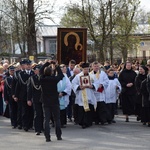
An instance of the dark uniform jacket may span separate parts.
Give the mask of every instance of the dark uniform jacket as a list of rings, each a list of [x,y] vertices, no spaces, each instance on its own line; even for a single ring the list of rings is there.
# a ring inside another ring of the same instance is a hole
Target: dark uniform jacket
[[[29,80],[27,90],[27,100],[30,100],[35,103],[40,103],[41,94],[41,90],[40,77],[39,75],[34,75],[30,77]]]
[[[59,105],[58,94],[57,88],[57,84],[64,76],[59,66],[56,67],[56,70],[58,74],[56,77],[55,75],[49,76],[45,76],[44,73],[44,68],[50,65],[50,63],[48,62],[46,63],[45,63],[42,67],[40,71],[41,77],[40,82],[41,80],[42,94],[42,98],[44,106],[48,107],[49,106],[55,105]]]
[[[10,76],[5,78],[4,87],[4,100],[9,102],[12,101],[12,85],[13,77]]]
[[[18,80],[19,82],[18,77],[18,73],[24,70],[18,70],[14,72],[14,74],[12,84],[12,95],[15,95],[15,91]]]
[[[34,75],[34,73],[35,72],[31,71],[29,76],[26,72],[27,71],[22,71],[18,73],[18,80],[15,90],[15,98],[16,96],[19,100],[23,101],[27,101],[27,86],[28,80],[30,76]]]

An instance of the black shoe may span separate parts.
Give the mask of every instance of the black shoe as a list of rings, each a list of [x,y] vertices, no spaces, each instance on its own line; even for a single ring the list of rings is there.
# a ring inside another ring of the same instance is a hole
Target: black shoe
[[[99,125],[99,122],[95,122],[95,125]]]
[[[144,122],[143,125],[146,125],[146,122]]]
[[[114,120],[112,120],[112,123],[116,123],[116,121]]]
[[[40,132],[37,132],[36,135],[40,135]]]
[[[78,125],[78,123],[74,122],[74,125]]]
[[[150,124],[148,124],[148,127],[150,127]]]
[[[27,127],[26,127],[24,127],[24,131],[26,131],[27,133],[28,129]]]
[[[70,118],[68,118],[68,122],[72,122],[72,119]]]
[[[62,138],[61,137],[57,137],[57,140],[62,140]]]
[[[125,122],[129,122],[129,117],[128,119],[127,117]]]
[[[66,128],[66,126],[65,125],[61,125],[61,128]]]
[[[108,120],[108,124],[111,124],[113,122],[109,121]]]
[[[18,130],[19,128],[21,131],[22,127],[23,126],[18,126]]]
[[[141,119],[142,118],[138,116],[137,119],[137,121],[140,121]]]
[[[32,127],[30,128],[28,129],[30,130],[34,130],[34,128]]]
[[[16,129],[17,126],[13,126],[12,129]]]
[[[46,142],[50,142],[52,140],[50,138],[46,138]]]
[[[86,125],[82,125],[82,129],[85,129],[86,127]]]

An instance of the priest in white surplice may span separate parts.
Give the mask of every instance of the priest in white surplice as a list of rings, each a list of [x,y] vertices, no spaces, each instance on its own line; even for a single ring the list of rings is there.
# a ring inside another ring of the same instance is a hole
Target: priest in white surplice
[[[78,122],[80,126],[81,124],[82,128],[85,128],[91,126],[93,121],[94,105],[96,108],[96,98],[94,94],[94,89],[95,91],[98,87],[99,86],[95,83],[97,82],[93,83],[89,75],[89,64],[87,63],[83,63],[82,66],[82,72],[75,76],[75,77],[72,81],[72,85],[73,91],[74,91],[76,95],[75,104],[78,104]]]
[[[107,74],[103,71],[101,70],[100,72],[100,67],[98,62],[96,61],[92,63],[92,67],[93,71],[90,72],[90,75],[93,80],[97,82],[98,82],[99,87],[97,91],[94,92],[97,102],[97,105],[95,117],[95,124],[99,124],[99,121],[102,125],[107,122],[110,123],[110,120],[108,115],[107,114],[107,110],[105,101],[106,99],[106,89],[109,83],[109,80]]]

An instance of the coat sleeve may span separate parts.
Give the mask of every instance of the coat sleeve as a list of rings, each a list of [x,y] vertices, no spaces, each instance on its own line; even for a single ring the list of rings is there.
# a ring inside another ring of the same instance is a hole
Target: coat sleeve
[[[4,82],[4,101],[9,101],[8,90],[8,88],[6,82]],[[5,78],[5,80],[6,80],[6,79]]]
[[[72,88],[75,94],[76,92],[77,94],[78,88],[80,86],[79,83],[79,79],[77,78],[80,78],[76,75],[72,81]]]
[[[120,93],[122,89],[121,85],[118,79],[116,77],[116,80],[115,78],[116,82],[119,92]]]
[[[119,81],[122,87],[122,88],[126,88],[126,83],[123,78],[123,71],[122,71],[119,76]]]
[[[64,76],[59,66],[58,67],[57,65],[56,70],[58,73],[57,77],[56,75],[57,82],[58,82],[63,79]]]
[[[72,88],[71,83],[68,77],[66,77],[66,87],[64,91],[66,93],[69,95],[71,95],[71,92]]]
[[[135,84],[135,87],[138,94],[142,93],[141,92],[140,88],[141,86],[141,84],[139,80],[138,76],[136,76],[134,84]]]
[[[27,89],[27,102],[28,100],[31,101],[32,99],[32,87],[31,78],[32,78],[31,76],[28,80]]]
[[[146,85],[148,93],[150,94],[150,75],[148,75],[146,81]]]

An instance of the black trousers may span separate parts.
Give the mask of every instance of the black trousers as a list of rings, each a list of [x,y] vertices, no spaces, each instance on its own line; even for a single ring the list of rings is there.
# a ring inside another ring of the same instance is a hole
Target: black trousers
[[[71,95],[70,97],[69,95],[69,103],[67,107],[67,115],[69,119],[71,119],[73,115],[73,106],[75,101],[75,97]]]
[[[40,103],[33,103],[34,113],[34,124],[35,132],[41,132],[43,129],[43,114],[42,103],[38,102]]]
[[[66,110],[67,109],[62,109],[64,110],[60,110],[60,117],[61,125],[66,125],[67,123]]]
[[[62,132],[61,130],[60,115],[60,110],[59,105],[54,105],[47,107],[43,105],[44,122],[44,133],[46,138],[50,138],[50,123],[51,115],[53,114],[55,125],[55,133],[57,137],[61,137]]]
[[[116,103],[109,103],[107,104],[106,105],[107,109],[108,121],[112,121],[114,118],[114,117],[116,110]]]
[[[122,106],[123,114],[126,115],[134,115],[135,113],[135,103],[136,95],[132,94],[134,95],[129,95],[125,93],[124,93],[120,96],[122,96]]]
[[[77,125],[79,121],[78,120],[78,105],[76,104],[73,105],[73,111],[74,121]]]
[[[22,128],[22,102],[23,101],[19,100],[17,102],[17,122],[18,126],[21,126]]]
[[[33,127],[33,119],[34,117],[33,106],[29,106],[27,105],[27,101],[22,101],[22,121],[23,127],[29,129]]]
[[[107,115],[107,111],[106,104],[103,100],[102,102],[97,102],[96,114],[94,115],[96,115],[95,118],[95,122],[98,123],[100,122],[103,123],[107,122],[108,118]]]
[[[90,111],[85,112],[84,108],[82,107],[84,106],[78,106],[78,119],[79,125],[88,127],[92,125],[93,120],[94,106],[90,104],[89,105]]]
[[[12,126],[16,127],[17,125],[17,102],[15,102],[11,97],[9,100],[9,112],[11,123]]]

